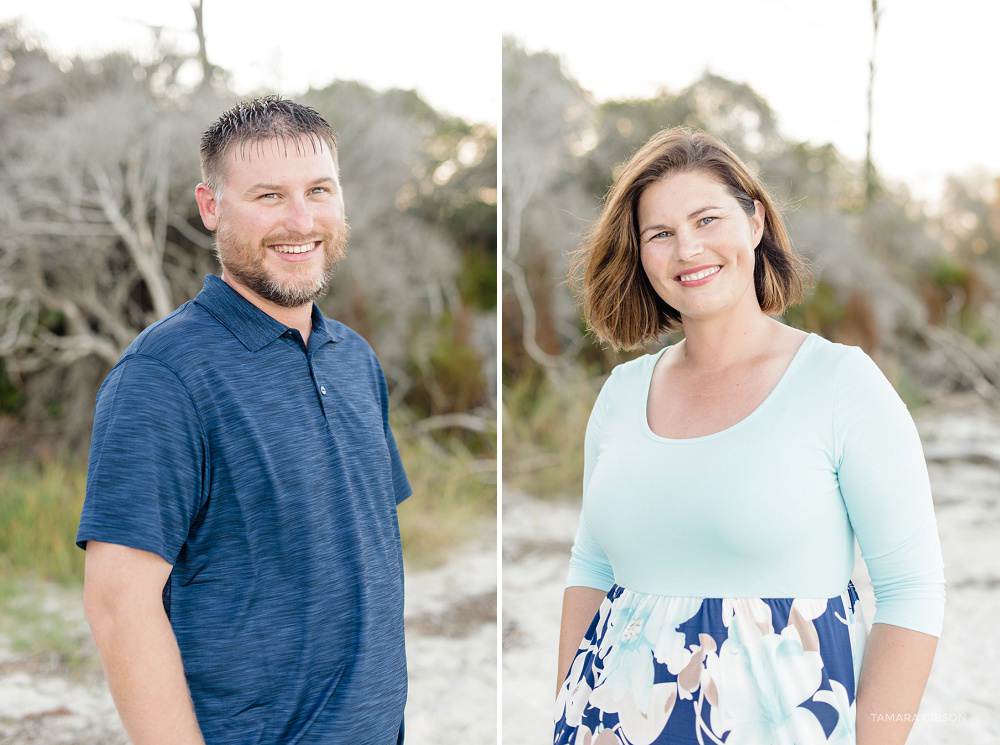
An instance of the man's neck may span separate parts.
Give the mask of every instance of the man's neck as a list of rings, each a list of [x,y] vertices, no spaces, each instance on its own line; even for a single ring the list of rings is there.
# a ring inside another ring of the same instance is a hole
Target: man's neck
[[[250,290],[236,280],[223,269],[222,280],[253,305],[266,314],[281,323],[300,332],[304,343],[307,347],[312,325],[312,302],[291,308],[279,305],[260,296]]]

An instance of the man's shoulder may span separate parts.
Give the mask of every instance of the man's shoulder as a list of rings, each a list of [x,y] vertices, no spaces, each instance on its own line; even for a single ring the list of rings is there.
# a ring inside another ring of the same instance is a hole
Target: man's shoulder
[[[205,339],[218,334],[218,325],[213,318],[193,301],[188,301],[166,316],[145,328],[127,348],[120,359],[119,364],[131,358],[140,356],[153,359],[172,367],[180,363],[193,352],[204,348]]]
[[[156,390],[159,400],[176,400],[188,388],[184,369],[191,366],[189,361],[193,354],[205,354],[197,351],[203,344],[206,335],[201,329],[205,324],[205,320],[196,316],[205,314],[197,309],[193,302],[188,301],[171,313],[147,327],[130,344],[110,371],[101,386],[98,395],[98,401],[109,397],[118,397],[125,391]]]
[[[343,348],[357,352],[375,359],[376,355],[369,342],[358,332],[341,322],[324,316],[323,318],[328,334]]]

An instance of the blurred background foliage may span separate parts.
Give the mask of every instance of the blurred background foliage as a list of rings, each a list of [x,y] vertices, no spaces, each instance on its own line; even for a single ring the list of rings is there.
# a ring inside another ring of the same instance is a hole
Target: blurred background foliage
[[[205,274],[218,272],[211,238],[201,224],[193,192],[200,179],[198,149],[201,132],[240,98],[231,90],[229,73],[208,61],[202,32],[192,23],[201,52],[184,55],[162,44],[143,62],[121,52],[94,59],[57,59],[15,22],[0,25],[0,486],[0,568],[35,566],[41,575],[64,579],[79,576],[83,553],[71,547],[80,508],[95,396],[101,381],[139,331],[198,293]],[[377,91],[356,82],[338,81],[291,97],[323,113],[338,133],[342,181],[352,230],[351,250],[320,307],[365,335],[381,359],[389,383],[395,425],[416,495],[399,512],[411,560],[435,561],[446,547],[468,536],[479,518],[494,526],[496,483],[496,316],[497,134],[493,127],[452,117],[433,109],[412,90]]]
[[[503,54],[503,214],[502,365],[504,487],[539,494],[579,494],[583,436],[592,403],[608,371],[629,357],[598,346],[587,333],[567,286],[568,256],[594,218],[618,168],[647,138],[664,127],[683,125],[718,134],[765,179],[783,209],[793,244],[813,267],[814,283],[803,303],[787,311],[784,321],[837,342],[862,346],[878,363],[912,408],[959,392],[978,396],[993,406],[1000,402],[1000,174],[958,173],[949,179],[939,202],[927,205],[912,197],[905,186],[881,179],[876,168],[867,178],[865,163],[845,159],[834,146],[791,141],[782,135],[773,110],[749,85],[707,73],[684,90],[636,100],[597,101],[565,72],[559,58],[547,52],[529,53],[513,38],[505,38]],[[927,147],[946,147],[946,140]]]

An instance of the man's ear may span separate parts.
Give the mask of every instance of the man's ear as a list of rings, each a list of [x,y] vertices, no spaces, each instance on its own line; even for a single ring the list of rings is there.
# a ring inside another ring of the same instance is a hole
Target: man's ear
[[[211,187],[204,183],[199,183],[197,187],[195,196],[203,223],[208,230],[213,232],[217,229],[219,222],[218,211],[219,213],[219,201]]]

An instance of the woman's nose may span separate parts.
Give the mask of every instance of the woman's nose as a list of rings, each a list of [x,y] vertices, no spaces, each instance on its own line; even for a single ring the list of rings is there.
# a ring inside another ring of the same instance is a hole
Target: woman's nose
[[[679,260],[686,261],[700,254],[704,250],[700,241],[693,235],[685,231],[682,231],[677,233],[677,252]]]

